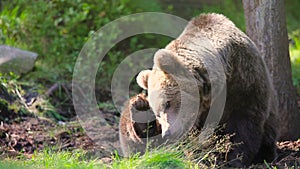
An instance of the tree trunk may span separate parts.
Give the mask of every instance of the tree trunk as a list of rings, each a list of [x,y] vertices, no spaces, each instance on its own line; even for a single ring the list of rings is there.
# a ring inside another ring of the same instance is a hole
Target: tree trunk
[[[267,64],[271,77],[273,81],[274,87],[277,92],[279,106],[279,110],[280,128],[279,140],[292,140],[300,138],[300,116],[297,104],[296,90],[292,83],[291,66],[289,54],[287,30],[285,17],[284,2],[283,0],[243,0],[246,22],[246,31],[250,38],[255,42]]]

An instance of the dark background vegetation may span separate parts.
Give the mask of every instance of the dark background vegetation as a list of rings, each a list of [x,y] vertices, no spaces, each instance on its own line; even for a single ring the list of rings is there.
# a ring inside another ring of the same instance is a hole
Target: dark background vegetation
[[[219,1],[219,0],[211,2],[206,0],[198,1],[179,1],[158,0],[150,1],[126,0],[119,1],[115,0],[110,1],[106,0],[101,1],[87,0],[73,0],[69,1],[61,0],[40,1],[34,0],[21,0],[11,1],[5,0],[1,2],[0,25],[0,44],[4,44],[29,50],[38,53],[39,55],[34,71],[29,74],[22,77],[22,80],[33,81],[47,86],[59,82],[70,82],[72,78],[73,67],[80,51],[87,39],[96,31],[109,22],[123,16],[137,12],[154,11],[170,13],[189,19],[203,12],[216,12],[225,14],[228,17],[240,28],[245,31],[245,23],[242,2],[237,0]],[[111,76],[116,66],[127,55],[139,49],[153,47],[164,47],[170,40],[169,38],[153,35],[141,35],[129,38],[118,44],[114,49],[110,51],[102,64],[100,76],[97,80],[97,86],[100,88],[109,89]],[[299,48],[300,13],[298,9],[300,5],[300,1],[286,0],[286,5],[287,25],[291,41],[291,48]],[[298,55],[294,54],[293,59],[294,83],[299,86],[299,69],[296,68],[299,63]]]

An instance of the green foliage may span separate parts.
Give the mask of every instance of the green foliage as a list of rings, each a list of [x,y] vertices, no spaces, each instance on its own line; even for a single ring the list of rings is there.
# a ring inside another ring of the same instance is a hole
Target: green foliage
[[[3,121],[8,121],[10,117],[11,118],[17,117],[16,116],[17,112],[19,115],[29,113],[29,112],[26,108],[26,106],[24,100],[20,99],[19,99],[24,93],[24,91],[21,86],[16,80],[18,77],[12,73],[8,74],[1,74],[0,72],[0,120]]]
[[[297,87],[298,93],[300,93],[300,29],[299,29],[295,31],[289,36],[291,36],[290,53],[291,60],[292,72],[293,81],[295,86]]]
[[[300,1],[290,0],[285,0],[285,10],[287,26],[289,32],[292,32],[300,28],[300,24],[299,22],[300,16],[300,12],[299,8],[300,4]]]
[[[41,0],[19,0],[15,1],[3,0],[1,3],[2,8],[0,12],[0,44],[5,44],[30,50],[38,53],[39,55],[34,71],[23,78],[25,80],[29,80],[45,84],[49,83],[70,81],[72,77],[73,69],[75,62],[80,51],[84,44],[93,33],[106,24],[123,16],[138,12],[154,11],[159,12],[171,12],[170,5],[162,6],[157,0],[153,1],[125,0],[118,1],[116,0],[109,1],[105,0],[101,1],[87,0],[51,0],[47,1]],[[110,88],[109,83],[116,67],[128,54],[140,49],[151,47],[162,47],[171,40],[162,36],[148,35],[138,35],[123,41],[110,51],[101,64],[100,71],[96,82],[98,87]],[[192,17],[204,12],[213,12],[222,13],[231,19],[240,29],[245,30],[244,16],[241,2],[234,0],[222,1],[218,4],[212,5],[203,5],[202,9],[197,9],[192,12]],[[286,10],[288,27],[290,32],[299,27],[299,18],[298,1],[286,0]]]
[[[9,93],[14,92],[15,88],[19,88],[17,84],[17,80],[19,77],[12,72],[11,72],[7,74],[6,73],[4,74],[0,72],[0,83],[1,87],[7,88],[6,89]]]
[[[42,86],[35,85],[31,83],[25,82],[21,82],[18,80],[18,76],[12,73],[6,74],[0,74],[0,120],[8,121],[9,120],[13,120],[8,118],[15,118],[13,117],[19,118],[23,115],[27,114],[36,115],[44,117],[49,117],[53,119],[60,120],[66,120],[66,118],[59,114],[46,98],[40,96],[38,97],[32,97],[36,100],[31,104],[25,102],[30,101],[25,99],[25,96],[29,94],[41,95],[41,90],[43,90]],[[11,116],[9,117],[2,117],[2,115]]]
[[[48,1],[40,0],[24,0],[12,1],[5,0],[1,2],[2,4],[2,11],[0,11],[0,44],[5,44],[30,50],[38,53],[39,55],[36,65],[35,71],[24,79],[46,82],[69,81],[72,77],[73,68],[78,55],[84,44],[92,34],[106,24],[123,16],[142,11],[161,11],[160,5],[156,1],[142,2],[135,0],[132,1],[126,0],[119,1],[115,0],[109,1],[105,0],[101,1],[87,0],[73,0],[69,1],[63,0],[52,0]],[[110,53],[103,68],[106,74],[101,75],[102,82],[108,82],[112,71],[111,69],[119,62],[126,53],[121,53],[113,49]],[[140,39],[133,38],[130,42],[129,51],[133,51],[141,48]]]
[[[215,5],[203,5],[202,9],[196,10],[194,12],[194,16],[198,15],[201,13],[219,13],[223,14],[234,22],[238,28],[239,27],[241,30],[245,31],[245,22],[243,8],[242,3],[241,1],[231,0],[226,0],[224,1],[220,1],[220,3]]]

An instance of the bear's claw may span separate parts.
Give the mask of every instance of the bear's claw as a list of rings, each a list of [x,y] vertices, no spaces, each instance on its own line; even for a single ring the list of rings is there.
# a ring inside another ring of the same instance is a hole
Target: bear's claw
[[[137,95],[134,99],[130,100],[130,104],[132,107],[133,108],[139,111],[145,111],[150,109],[149,103],[144,94],[141,94]]]

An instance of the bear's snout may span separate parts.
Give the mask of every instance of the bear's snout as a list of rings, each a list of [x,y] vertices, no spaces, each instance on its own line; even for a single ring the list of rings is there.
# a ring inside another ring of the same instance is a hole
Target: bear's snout
[[[171,136],[171,131],[169,130],[166,131],[162,133],[162,138],[166,139],[167,138]]]

